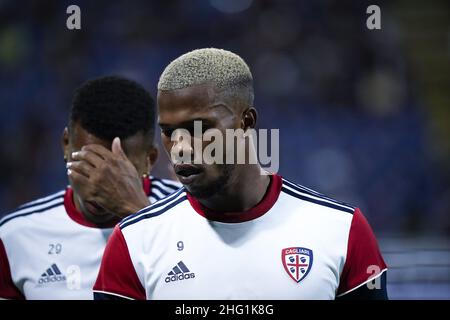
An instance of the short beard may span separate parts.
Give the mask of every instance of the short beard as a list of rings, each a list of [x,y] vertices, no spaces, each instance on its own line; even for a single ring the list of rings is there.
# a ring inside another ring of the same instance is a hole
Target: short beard
[[[207,185],[197,188],[188,191],[196,198],[199,199],[208,199],[215,195],[219,195],[227,190],[227,187],[231,180],[235,169],[235,165],[223,165],[222,174],[214,181]]]

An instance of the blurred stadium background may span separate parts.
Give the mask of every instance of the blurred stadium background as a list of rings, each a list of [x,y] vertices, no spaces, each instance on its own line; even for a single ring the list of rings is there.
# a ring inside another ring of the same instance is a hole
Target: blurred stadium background
[[[256,84],[256,104],[260,112],[260,128],[280,128],[280,173],[300,183],[361,207],[376,233],[390,270],[388,274],[388,290],[391,299],[450,299],[450,2],[446,1],[330,1],[205,0],[179,1],[22,1],[0,0],[0,193],[1,213],[7,213],[21,203],[60,189],[66,185],[65,169],[60,144],[61,133],[66,123],[73,90],[87,79],[106,74],[120,74],[139,81],[155,95],[158,78],[166,64],[181,54],[198,47],[219,47],[234,51],[246,59],[253,71]],[[76,3],[81,9],[82,30],[72,32],[66,28],[66,7]],[[366,27],[366,9],[371,3],[381,6],[381,30],[370,31]],[[163,154],[155,170],[158,175],[169,176],[167,161]]]

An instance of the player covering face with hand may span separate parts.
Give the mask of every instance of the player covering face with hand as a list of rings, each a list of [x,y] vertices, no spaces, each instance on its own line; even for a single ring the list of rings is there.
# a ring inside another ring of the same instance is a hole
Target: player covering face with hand
[[[201,121],[203,130],[212,129],[221,133],[225,138],[227,129],[237,132],[235,146],[248,143],[248,131],[256,127],[257,113],[253,102],[253,78],[248,66],[240,57],[229,51],[211,48],[195,50],[183,55],[171,62],[161,75],[158,86],[158,120],[165,149],[171,155],[175,172],[184,187],[168,197],[122,220],[108,242],[94,289],[95,299],[330,299],[343,298],[386,299],[386,267],[371,228],[359,209],[333,199],[283,178],[277,174],[263,174],[260,165],[249,161],[243,164],[220,162],[213,163],[193,161],[214,141],[195,136],[181,138],[181,132],[192,132],[196,121]],[[224,159],[230,141],[224,138]],[[247,156],[253,151],[245,148]],[[191,161],[184,161],[187,154]]]
[[[106,242],[114,227],[120,219],[162,198],[180,187],[178,183],[156,178],[149,175],[158,154],[153,142],[155,113],[153,100],[147,91],[137,83],[124,78],[110,76],[88,81],[75,91],[68,127],[64,129],[62,141],[63,153],[70,185],[64,190],[21,206],[14,212],[0,219],[0,297],[10,299],[92,299],[91,290],[97,274]]]

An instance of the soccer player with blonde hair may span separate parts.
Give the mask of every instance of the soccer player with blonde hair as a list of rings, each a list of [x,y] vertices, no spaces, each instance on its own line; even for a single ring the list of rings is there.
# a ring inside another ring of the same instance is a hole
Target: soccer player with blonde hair
[[[223,133],[227,130],[241,130],[245,133],[257,125],[257,112],[254,105],[253,78],[248,66],[240,56],[226,50],[207,48],[186,53],[170,63],[161,75],[158,85],[158,121],[165,150],[171,155],[175,172],[184,187],[170,196],[124,219],[115,229],[107,245],[94,290],[95,299],[336,299],[386,299],[386,265],[381,255],[373,232],[359,209],[292,182],[275,173],[263,174],[260,164],[215,163],[211,164],[179,161],[179,157],[187,155],[193,158],[214,142],[195,136],[190,139],[177,139],[181,130],[192,131],[196,121],[200,121],[206,130],[213,129]],[[236,138],[246,140],[248,135],[244,134]]]

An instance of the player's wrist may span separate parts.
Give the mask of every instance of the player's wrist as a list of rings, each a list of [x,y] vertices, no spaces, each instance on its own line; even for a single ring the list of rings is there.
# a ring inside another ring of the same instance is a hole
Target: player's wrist
[[[120,215],[123,217],[135,213],[151,204],[148,198],[144,193],[143,196],[138,198],[132,202],[128,203],[124,208],[123,213]]]

